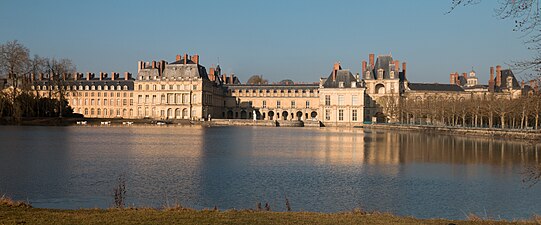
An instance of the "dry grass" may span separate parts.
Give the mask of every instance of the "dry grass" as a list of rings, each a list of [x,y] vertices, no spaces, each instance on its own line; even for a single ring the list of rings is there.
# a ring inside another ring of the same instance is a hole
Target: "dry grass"
[[[11,207],[15,207],[30,208],[32,207],[29,203],[21,201],[16,201],[10,198],[5,196],[6,195],[2,195],[0,198],[0,206]]]

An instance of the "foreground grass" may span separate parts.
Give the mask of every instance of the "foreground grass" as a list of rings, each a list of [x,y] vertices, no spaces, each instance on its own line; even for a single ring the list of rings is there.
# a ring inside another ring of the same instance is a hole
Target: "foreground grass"
[[[409,217],[402,217],[378,213],[369,214],[357,212],[327,214],[323,213],[303,212],[269,212],[244,210],[240,211],[234,210],[223,211],[180,209],[167,209],[163,210],[151,209],[90,209],[68,210],[41,209],[24,206],[13,206],[0,204],[0,224],[95,224],[523,224],[534,223],[534,221],[515,222],[495,221],[454,221],[438,219],[422,220]]]

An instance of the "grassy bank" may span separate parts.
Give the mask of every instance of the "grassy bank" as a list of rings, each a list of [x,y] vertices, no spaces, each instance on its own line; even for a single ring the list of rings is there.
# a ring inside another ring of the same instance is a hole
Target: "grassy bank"
[[[367,224],[536,224],[536,220],[515,222],[479,220],[475,217],[470,217],[474,220],[462,221],[455,221],[439,219],[426,220],[409,217],[401,217],[383,213],[346,212],[329,214],[325,213],[303,212],[278,212],[243,210],[229,210],[225,211],[211,210],[194,210],[177,207],[159,210],[146,208],[116,209],[94,209],[62,210],[33,208],[26,204],[6,199],[0,199],[0,224],[49,224],[53,225],[68,224],[242,224]]]

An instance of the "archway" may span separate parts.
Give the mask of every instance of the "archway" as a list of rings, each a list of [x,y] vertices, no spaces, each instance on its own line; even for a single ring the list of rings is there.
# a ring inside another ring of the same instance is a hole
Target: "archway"
[[[310,115],[313,120],[315,120],[317,116],[317,112],[316,111],[312,111]]]
[[[167,109],[167,116],[168,118],[172,118],[173,116],[173,112],[171,108]]]
[[[182,111],[182,118],[184,119],[188,119],[189,118],[188,113],[188,109],[186,108],[185,107]]]
[[[181,117],[181,113],[179,108],[175,109],[175,117],[176,119],[180,119]]]
[[[381,112],[378,112],[373,116],[376,117],[376,123],[386,123],[386,119],[385,115]]]
[[[264,120],[266,119],[266,113],[264,112],[263,111],[261,119]]]
[[[233,117],[233,111],[232,110],[228,110],[227,113],[227,119],[232,119]]]
[[[285,112],[282,112],[282,118],[283,120],[287,120],[287,118],[289,114],[287,111],[283,111]]]
[[[382,84],[377,84],[375,88],[376,94],[385,94],[385,86]]]
[[[240,118],[241,116],[241,119],[247,119],[248,116],[246,111],[244,110],[242,110],[240,116],[241,114]]]
[[[270,111],[268,112],[269,120],[273,120],[274,118],[274,112],[272,111]]]
[[[303,115],[304,114],[300,111],[299,110],[296,114],[297,118],[297,120],[301,120]]]

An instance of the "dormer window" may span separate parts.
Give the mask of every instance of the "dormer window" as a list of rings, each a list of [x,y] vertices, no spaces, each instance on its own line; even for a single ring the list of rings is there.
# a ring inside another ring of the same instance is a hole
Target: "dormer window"
[[[390,73],[390,79],[395,79],[395,73],[396,72],[392,71]]]
[[[383,79],[383,74],[384,70],[382,69],[378,69],[377,74],[377,78],[379,79]]]
[[[339,82],[339,88],[344,88],[344,82]]]
[[[366,71],[365,79],[370,79],[370,71]]]

